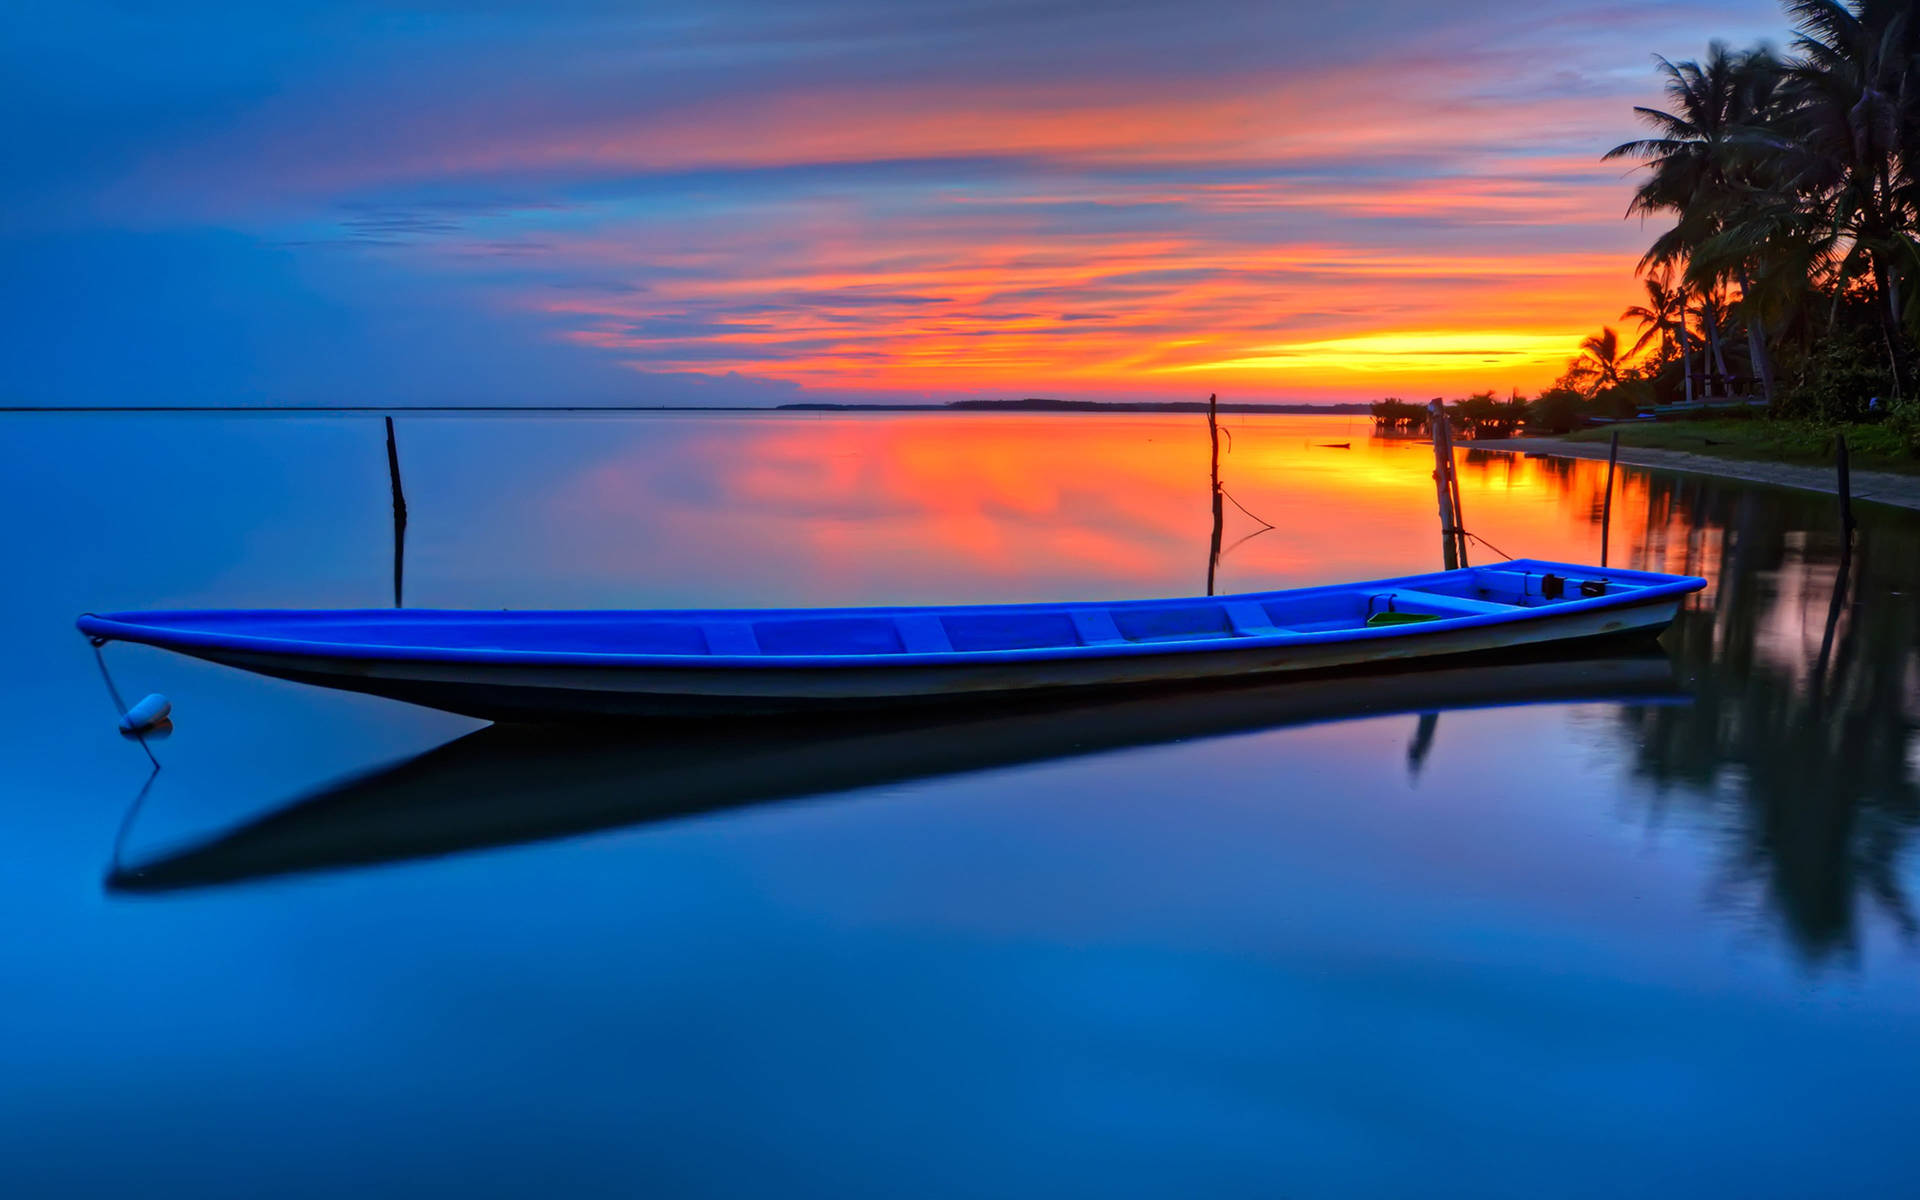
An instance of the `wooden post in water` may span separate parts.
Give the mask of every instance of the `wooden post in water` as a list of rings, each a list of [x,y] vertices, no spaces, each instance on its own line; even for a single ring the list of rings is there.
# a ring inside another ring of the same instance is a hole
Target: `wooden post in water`
[[[1611,436],[1606,481],[1606,488],[1603,500],[1602,529],[1602,541],[1600,564],[1604,569],[1608,564],[1610,537],[1610,514],[1614,485],[1617,456],[1619,445],[1618,431],[1614,430]]]
[[[1450,424],[1446,424],[1447,463],[1453,513],[1455,522],[1454,529],[1456,544],[1456,552],[1460,567],[1464,568],[1469,566],[1467,542],[1458,476]]]
[[[1217,418],[1217,393],[1209,396],[1207,415],[1210,439],[1210,484],[1212,523],[1206,594],[1210,596],[1215,593],[1217,571],[1221,555],[1223,530],[1223,497],[1219,468],[1220,439]]]
[[[1849,451],[1844,434],[1836,434],[1836,456],[1837,484],[1843,539],[1849,543],[1856,526],[1855,520],[1851,510]]]
[[[402,607],[404,552],[405,536],[408,514],[402,486],[394,424],[390,415],[385,420],[386,450],[390,476],[394,537],[393,588],[395,609]]]
[[[1435,458],[1434,476],[1443,541],[1443,559],[1446,570],[1454,570],[1466,566],[1463,541],[1460,532],[1459,497],[1455,475],[1450,429],[1442,401],[1437,398],[1428,405],[1431,436]]]

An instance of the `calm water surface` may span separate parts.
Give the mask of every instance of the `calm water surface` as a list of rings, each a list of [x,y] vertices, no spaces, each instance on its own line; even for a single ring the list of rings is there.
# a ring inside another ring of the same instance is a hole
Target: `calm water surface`
[[[1612,561],[1712,580],[1664,641],[1670,659],[1448,676],[1304,695],[1296,688],[860,731],[673,736],[619,746],[533,745],[447,715],[265,680],[118,644],[104,656],[122,691],[171,695],[180,724],[153,779],[138,746],[121,741],[93,654],[70,627],[78,611],[171,606],[383,606],[394,592],[392,518],[382,426],[368,417],[0,417],[0,475],[17,573],[1,601],[12,685],[1,694],[8,934],[0,969],[0,1182],[9,1195],[1160,1195],[1336,1196],[1899,1195],[1920,1190],[1920,949],[1915,946],[1915,707],[1920,519],[1869,509],[1837,602],[1839,542],[1831,499],[1629,470],[1614,512]],[[1205,585],[1209,528],[1204,425],[1187,416],[400,417],[407,505],[404,595],[409,606],[531,607],[1012,601],[1195,593]],[[1223,471],[1231,495],[1275,530],[1228,506],[1222,591],[1346,580],[1438,566],[1429,455],[1344,418],[1236,417]],[[1597,560],[1603,467],[1469,453],[1462,480],[1468,525],[1513,555]]]

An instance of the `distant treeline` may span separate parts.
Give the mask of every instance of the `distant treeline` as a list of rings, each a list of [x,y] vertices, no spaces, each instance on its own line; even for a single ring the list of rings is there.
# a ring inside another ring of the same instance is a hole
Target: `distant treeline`
[[[1448,403],[1435,398],[1442,406],[1453,429],[1471,438],[1511,437],[1528,418],[1534,404],[1516,396],[1503,401],[1490,392],[1484,392]],[[1428,432],[1431,419],[1430,405],[1387,398],[1368,406],[1377,428],[1417,434]]]

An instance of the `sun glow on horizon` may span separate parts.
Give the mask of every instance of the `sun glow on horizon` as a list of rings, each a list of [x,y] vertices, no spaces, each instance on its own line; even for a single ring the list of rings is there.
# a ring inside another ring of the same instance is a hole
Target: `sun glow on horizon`
[[[1367,389],[1537,390],[1557,379],[1580,346],[1580,320],[1608,317],[1632,301],[1630,257],[1598,252],[1533,255],[1523,264],[1493,252],[1397,252],[1315,240],[1244,248],[1210,236],[1071,234],[1006,238],[974,226],[971,205],[924,209],[910,222],[881,221],[853,230],[782,229],[771,238],[732,225],[663,245],[650,230],[549,252],[592,259],[605,271],[654,271],[645,288],[540,296],[531,302],[561,323],[567,340],[613,352],[636,371],[665,370],[785,382],[814,392],[1174,396],[1218,373],[1245,396],[1364,395]]]
[[[1437,375],[1486,374],[1488,369],[1533,371],[1543,367],[1561,368],[1577,351],[1582,334],[1567,332],[1544,333],[1481,330],[1469,331],[1384,332],[1256,347],[1256,353],[1220,360],[1159,368],[1160,374],[1216,371],[1323,372],[1331,370],[1367,374],[1431,373]]]

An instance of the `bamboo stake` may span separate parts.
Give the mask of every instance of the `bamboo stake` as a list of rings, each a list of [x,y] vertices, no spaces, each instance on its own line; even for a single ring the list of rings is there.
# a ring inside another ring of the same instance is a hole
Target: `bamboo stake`
[[[386,450],[390,476],[394,537],[393,588],[395,609],[402,608],[405,535],[408,517],[408,511],[403,492],[393,418],[387,415],[385,422]]]
[[[1210,596],[1215,593],[1217,572],[1221,555],[1223,531],[1223,497],[1219,471],[1219,454],[1220,442],[1217,418],[1217,393],[1209,396],[1207,413],[1211,452],[1210,461],[1210,484],[1212,523],[1206,594]]]

